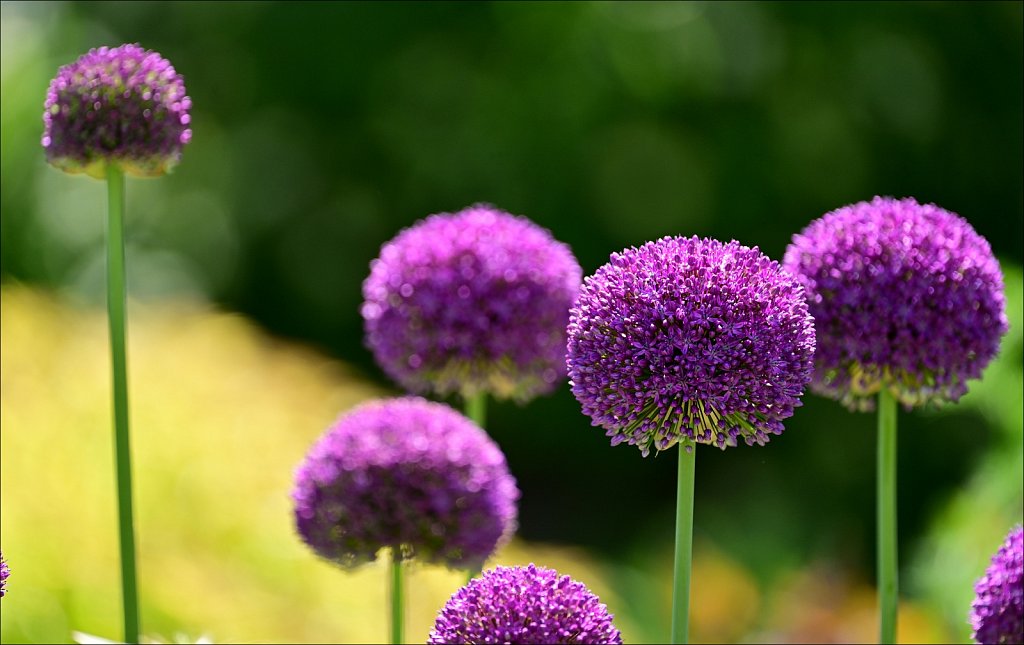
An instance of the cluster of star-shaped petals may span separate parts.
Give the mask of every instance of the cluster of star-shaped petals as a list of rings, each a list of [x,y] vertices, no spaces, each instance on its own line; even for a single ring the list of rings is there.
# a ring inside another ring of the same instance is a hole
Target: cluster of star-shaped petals
[[[0,553],[0,597],[3,597],[6,593],[6,581],[10,573],[9,567],[3,557],[2,553]]]
[[[932,204],[922,205],[913,199],[879,198],[842,207],[814,221],[792,239],[783,263],[804,285],[816,326],[817,344],[812,390],[840,401],[850,409],[871,410],[875,394],[884,387],[906,406],[957,400],[967,391],[966,379],[976,378],[997,353],[1001,338],[1008,330],[1002,274],[988,242],[961,217]]]
[[[555,571],[530,564],[526,567],[496,567],[485,572],[455,592],[440,611],[427,642],[433,644],[508,643],[529,644],[622,644],[621,632],[614,626],[609,610],[585,585]]]
[[[180,158],[183,146],[191,140],[190,115],[191,100],[186,94],[183,79],[165,58],[134,43],[112,48],[102,47],[91,50],[71,64],[61,67],[49,86],[43,115],[44,127],[42,142],[48,162],[61,170],[104,178],[108,164],[115,163],[126,173],[141,176],[156,176],[166,173]]]
[[[523,401],[553,390],[565,375],[565,333],[569,309],[578,292],[582,272],[569,247],[531,221],[486,205],[475,205],[454,214],[435,214],[404,230],[383,246],[363,286],[366,342],[385,373],[411,392],[472,395],[482,392]]]
[[[667,237],[612,255],[610,261],[585,280],[570,316],[567,363],[572,391],[593,423],[606,429],[614,444],[625,442],[638,446],[646,456],[651,447],[662,451],[680,441],[712,444],[720,447],[735,446],[740,436],[748,444],[762,444],[783,430],[782,420],[791,416],[810,377],[815,342],[813,326],[801,287],[788,273],[756,248],[710,239]]]
[[[993,557],[990,565],[975,586],[976,596],[972,604],[969,620],[972,627],[972,638],[978,643],[1004,645],[1012,643],[1024,643],[1024,528],[1018,525],[1011,530],[1006,539]]]
[[[482,429],[450,407],[415,397],[366,402],[341,417],[313,446],[298,470],[292,495],[297,529],[303,540],[318,554],[347,568],[374,560],[380,548],[395,547],[405,557],[456,568],[479,567],[516,529],[518,489],[500,449]]]

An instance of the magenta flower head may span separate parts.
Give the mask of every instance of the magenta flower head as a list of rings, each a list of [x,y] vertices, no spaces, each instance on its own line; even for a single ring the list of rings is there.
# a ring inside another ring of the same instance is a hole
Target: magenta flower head
[[[792,415],[810,375],[815,342],[813,326],[800,284],[756,248],[710,239],[667,237],[611,255],[611,260],[586,279],[570,316],[567,361],[572,391],[595,426],[605,427],[613,445],[623,442],[638,446],[645,457],[652,446],[660,452],[681,441],[734,447],[738,438],[761,445],[783,430],[782,420]]]
[[[622,644],[621,634],[612,623],[613,615],[586,586],[550,569],[536,567],[532,563],[527,567],[494,567],[455,592],[440,611],[427,642],[433,644],[509,643],[526,644]]]
[[[0,597],[3,597],[6,593],[6,581],[10,574],[9,566],[3,557],[2,553],[0,553]]]
[[[518,490],[501,451],[482,429],[448,406],[413,397],[367,402],[342,417],[316,442],[297,471],[293,494],[295,518],[299,535],[316,553],[347,568],[374,560],[381,547],[396,547],[404,556],[457,568],[477,567],[512,535],[516,526]]]
[[[812,387],[818,393],[838,400],[852,410],[873,410],[875,396],[884,386],[905,406],[957,400],[967,391],[966,380],[977,377],[998,352],[1001,337],[1008,331],[1002,273],[988,243],[960,216],[933,205],[922,205],[913,199],[878,198],[843,207],[818,218],[793,239],[784,257],[784,266],[799,278],[807,291],[810,309],[815,319],[818,343]]]
[[[1004,543],[993,557],[990,565],[975,585],[976,597],[972,604],[970,618],[972,637],[977,643],[1001,645],[1024,642],[1024,528],[1017,526],[1011,530]]]
[[[186,94],[182,78],[168,61],[155,52],[144,49],[135,43],[118,47],[93,49],[73,63],[60,68],[56,77],[51,81],[45,103],[43,145],[49,163],[68,173],[83,173],[103,179],[108,164],[114,163],[127,173],[139,176],[159,176],[168,171],[180,158],[183,146],[191,140],[190,115],[191,100]]]
[[[476,205],[454,214],[435,214],[401,232],[383,247],[363,285],[366,343],[385,372],[409,391],[445,395],[458,392],[467,397],[481,393],[523,401],[553,390],[564,375],[565,330],[569,309],[579,290],[581,270],[569,247],[529,220],[486,205]]]

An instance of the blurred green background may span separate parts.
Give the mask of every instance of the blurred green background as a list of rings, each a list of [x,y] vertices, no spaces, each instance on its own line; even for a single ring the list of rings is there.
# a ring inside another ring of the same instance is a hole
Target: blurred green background
[[[998,360],[959,405],[900,415],[900,540],[908,640],[964,642],[971,584],[1022,511],[1021,263],[1024,259],[1024,21],[1021,3],[603,3],[3,2],[0,38],[0,270],[3,338],[0,545],[12,566],[11,591],[1,605],[3,642],[65,640],[71,628],[117,635],[115,560],[82,563],[69,554],[116,554],[110,464],[83,466],[71,449],[110,461],[102,305],[105,187],[46,167],[39,143],[46,86],[58,68],[94,46],[136,42],[160,52],[183,74],[193,105],[193,140],[172,176],[128,183],[129,290],[132,297],[132,377],[142,415],[160,428],[181,416],[163,439],[180,445],[168,456],[136,420],[138,461],[155,465],[140,473],[140,541],[178,535],[186,523],[225,525],[143,548],[144,622],[164,634],[208,632],[221,640],[354,640],[383,637],[383,631],[346,631],[356,619],[376,629],[383,617],[333,600],[345,576],[314,560],[290,533],[287,499],[293,465],[336,414],[364,397],[394,391],[361,343],[360,286],[382,243],[425,215],[487,201],[537,222],[571,245],[587,275],[620,249],[663,235],[707,235],[756,245],[778,260],[792,234],[828,210],[878,194],[916,197],[960,213],[989,239],[1005,271],[1012,328]],[[874,420],[809,394],[783,434],[764,447],[698,451],[696,538],[706,566],[694,586],[696,640],[839,642],[873,638]],[[582,579],[606,580],[631,641],[659,641],[668,633],[667,560],[670,556],[676,462],[609,445],[565,388],[525,406],[494,404],[488,424],[521,484],[521,557],[576,558]],[[225,423],[239,433],[231,405],[246,408],[255,399],[268,408],[251,419],[251,435],[277,462],[239,448],[213,458],[198,448]],[[145,334],[176,349],[174,367],[160,373],[143,365]],[[246,323],[190,338],[167,321],[222,318]],[[423,624],[457,585],[457,576],[437,580],[438,597],[422,601]],[[280,350],[296,362],[293,380],[261,374]],[[70,524],[61,511],[92,503],[105,520]],[[73,339],[82,352],[59,383],[61,351]],[[229,481],[239,507],[203,502]],[[186,591],[216,609],[186,606],[164,584]],[[202,463],[187,487],[179,466]],[[210,394],[221,380],[236,384],[219,398]],[[59,542],[40,536],[51,528],[65,533]],[[250,498],[237,482],[260,482]]]

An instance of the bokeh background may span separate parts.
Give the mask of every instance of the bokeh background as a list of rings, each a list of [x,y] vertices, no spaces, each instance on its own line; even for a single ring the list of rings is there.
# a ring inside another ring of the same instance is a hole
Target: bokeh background
[[[117,639],[119,606],[104,299],[105,186],[49,169],[39,144],[46,87],[58,68],[95,46],[136,42],[163,53],[183,75],[193,103],[193,140],[172,176],[127,185],[131,365],[144,632],[162,636],[210,634],[218,642],[362,642],[385,639],[383,570],[371,566],[346,575],[317,560],[294,536],[288,502],[292,471],[311,443],[339,413],[367,397],[396,393],[361,342],[360,287],[381,244],[421,217],[483,201],[531,218],[571,245],[587,275],[620,249],[664,235],[706,235],[756,245],[778,260],[793,233],[828,210],[877,195],[913,196],[960,213],[990,242],[1005,271],[1011,327],[1000,356],[959,405],[900,414],[899,497],[903,642],[967,642],[971,585],[1022,511],[1024,462],[1021,264],[1024,259],[1024,22],[1021,3],[883,3],[499,2],[493,3],[3,2],[0,47],[0,386],[0,548],[11,564],[10,591],[0,606],[2,642],[62,642],[76,629]],[[705,642],[854,642],[874,639],[874,419],[809,394],[783,434],[766,447],[698,450],[693,636]],[[663,642],[668,632],[675,459],[648,457],[625,445],[611,448],[565,388],[525,406],[492,404],[487,429],[502,446],[523,492],[519,538],[497,561],[547,563],[599,590],[631,642]],[[458,573],[414,570],[409,642],[424,641],[433,615],[459,583]]]

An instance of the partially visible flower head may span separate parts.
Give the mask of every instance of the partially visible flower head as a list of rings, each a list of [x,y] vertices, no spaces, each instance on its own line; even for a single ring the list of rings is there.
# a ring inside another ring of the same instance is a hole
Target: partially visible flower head
[[[186,94],[183,80],[170,63],[156,52],[145,50],[137,44],[126,44],[115,48],[101,47],[90,51],[71,64],[61,67],[48,89],[43,118],[45,127],[42,142],[49,163],[69,173],[83,173],[103,179],[108,164],[116,163],[127,173],[139,176],[161,176],[179,161],[184,144],[191,140],[190,117],[191,100]]]
[[[569,310],[580,286],[581,269],[568,246],[555,240],[549,232],[523,217],[514,216],[488,205],[476,205],[454,214],[435,214],[404,230],[383,246],[363,286],[366,342],[382,369],[410,392],[471,395],[481,392],[522,401],[553,390],[564,375],[565,330]]]
[[[450,407],[415,397],[367,402],[342,417],[316,442],[297,471],[292,495],[297,529],[304,541],[318,554],[347,568],[374,560],[382,547],[398,547],[403,556],[457,568],[478,567],[502,544],[511,538],[516,526],[518,490],[501,451],[482,429]]]
[[[884,386],[905,406],[957,400],[967,391],[966,380],[977,377],[998,352],[1001,338],[1008,329],[1002,273],[989,245],[962,217],[934,205],[922,205],[913,199],[878,198],[843,207],[818,218],[793,239],[786,252],[783,265],[800,279],[806,290],[817,333],[817,349],[812,390],[838,400],[852,410],[872,410],[875,396]]]
[[[622,644],[621,634],[612,621],[613,615],[586,586],[550,569],[536,567],[532,563],[527,567],[496,567],[485,572],[455,592],[440,611],[427,642],[433,644],[508,643],[527,644]]]
[[[1024,528],[1017,526],[1010,531],[1004,543],[993,557],[990,565],[975,585],[976,597],[972,604],[970,618],[972,637],[977,643],[1001,645],[1024,642]]]
[[[748,445],[768,442],[769,435],[783,432],[782,420],[792,415],[810,375],[816,338],[802,290],[790,275],[757,249],[710,239],[667,237],[611,255],[611,260],[586,279],[570,317],[567,361],[572,391],[594,424],[605,428],[614,445],[623,442],[638,446],[646,457],[652,446],[660,452],[679,442],[734,446],[740,436]]]
[[[2,552],[0,552],[0,597],[3,597],[6,593],[6,581],[10,574],[9,566],[3,557]]]

